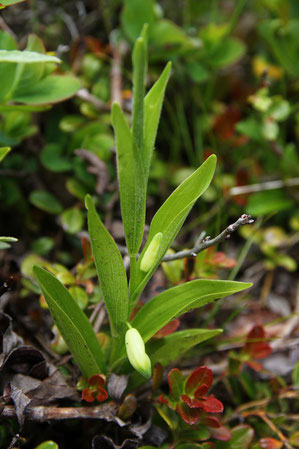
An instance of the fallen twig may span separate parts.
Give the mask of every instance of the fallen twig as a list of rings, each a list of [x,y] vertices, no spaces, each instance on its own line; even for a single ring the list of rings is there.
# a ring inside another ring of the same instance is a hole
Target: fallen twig
[[[26,419],[43,422],[54,420],[59,420],[74,419],[78,418],[83,419],[102,419],[108,421],[115,421],[117,418],[117,413],[118,405],[112,401],[95,407],[66,407],[44,406],[27,407],[24,412]],[[0,416],[10,418],[16,416],[15,407],[12,405],[5,405]]]
[[[223,231],[219,235],[212,239],[208,236],[203,239],[199,244],[195,245],[195,247],[189,250],[186,250],[164,256],[163,262],[167,262],[188,257],[196,257],[198,253],[202,251],[207,248],[219,243],[229,238],[232,233],[242,226],[248,224],[252,224],[254,221],[250,215],[243,214],[236,222],[230,225]]]

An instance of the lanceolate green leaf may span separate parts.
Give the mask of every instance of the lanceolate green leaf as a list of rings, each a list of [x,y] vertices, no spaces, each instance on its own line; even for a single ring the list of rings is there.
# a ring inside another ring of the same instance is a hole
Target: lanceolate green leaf
[[[13,93],[11,99],[18,102],[34,105],[59,102],[74,95],[80,88],[81,84],[79,80],[73,76],[65,75],[49,75],[27,89],[26,92]]]
[[[189,212],[198,198],[202,195],[209,185],[212,179],[215,170],[216,162],[216,156],[212,155],[190,176],[175,190],[160,208],[155,215],[151,223],[147,242],[138,261],[138,268],[143,256],[154,236],[160,232],[164,235],[159,249],[159,253],[153,266],[146,274],[139,270],[135,284],[134,292],[131,299],[131,307],[157,267],[182,226]]]
[[[246,283],[229,281],[198,279],[169,289],[158,295],[146,303],[137,314],[132,321],[131,325],[139,331],[145,342],[149,340],[154,334],[171,320],[176,317],[193,309],[201,307],[215,300],[243,290],[251,286],[251,283]]]
[[[9,50],[0,50],[0,62],[19,63],[24,63],[28,64],[42,62],[50,62],[59,63],[62,61],[55,56],[47,55],[41,53],[29,51]]]
[[[145,196],[146,192],[143,168],[141,160],[141,156],[134,142],[132,134],[126,122],[119,105],[115,102],[112,108],[112,121],[116,137],[118,168],[118,176],[122,215],[128,250],[130,255],[136,255],[140,247],[144,230],[145,214]]]
[[[222,329],[215,329],[211,330],[203,329],[188,329],[186,330],[179,331],[160,339],[153,339],[147,344],[146,350],[151,359],[152,365],[153,367],[158,362],[165,366],[179,358],[182,354],[194,346],[223,332]]]
[[[32,269],[40,285],[54,320],[61,334],[69,348],[83,375],[88,378],[95,374],[107,372],[101,347],[98,341],[91,325],[87,317],[77,304],[69,292],[59,280],[47,271],[37,266]]]
[[[136,42],[134,47],[132,61],[133,59],[133,103],[132,126],[132,133],[134,137],[137,147],[140,152],[142,151],[143,143],[143,130],[144,126],[143,121],[144,109],[143,105],[144,101],[145,87],[145,80],[147,64],[146,45],[143,37],[139,37]],[[146,34],[147,25],[144,32],[145,36]]]
[[[146,177],[148,178],[152,155],[156,138],[165,91],[171,72],[171,62],[169,62],[159,78],[147,94],[144,100],[144,144],[143,159]]]
[[[100,283],[109,317],[112,334],[115,337],[123,335],[126,328],[126,322],[128,318],[128,292],[126,272],[121,255],[114,240],[101,221],[96,211],[91,197],[87,195],[86,200],[86,204],[88,211],[88,226],[91,246]]]

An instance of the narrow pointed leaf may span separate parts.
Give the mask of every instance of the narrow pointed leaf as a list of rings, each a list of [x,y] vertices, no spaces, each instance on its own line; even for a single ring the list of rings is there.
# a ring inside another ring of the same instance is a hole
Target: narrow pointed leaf
[[[53,103],[59,102],[73,96],[81,88],[81,82],[73,76],[65,75],[49,75],[30,87],[24,92],[13,94],[11,98],[14,101],[34,105]]]
[[[216,155],[211,155],[205,162],[174,191],[156,213],[151,223],[147,242],[138,261],[137,268],[140,268],[140,262],[150,243],[156,234],[161,232],[163,235],[156,261],[147,273],[138,270],[137,278],[135,283],[136,287],[131,300],[131,307],[146,284],[157,267],[179,231],[195,202],[204,192],[208,187],[212,179],[215,170],[216,162]]]
[[[122,215],[126,239],[127,246],[130,255],[136,255],[140,247],[144,230],[146,193],[145,182],[141,157],[136,146],[131,132],[120,108],[119,104],[114,103],[112,109],[112,121],[116,137],[117,156],[118,166],[118,176]]]
[[[133,104],[132,127],[132,133],[135,139],[135,142],[139,151],[142,152],[143,142],[143,135],[144,107],[143,107],[145,91],[145,80],[147,64],[146,50],[146,46],[143,38],[139,37],[136,41],[133,52]]]
[[[162,73],[159,78],[147,94],[144,100],[144,151],[143,158],[146,177],[148,177],[149,173],[152,155],[156,138],[165,91],[171,72],[171,62],[169,62]]]
[[[112,335],[116,336],[124,334],[128,317],[128,292],[126,272],[119,250],[114,240],[101,221],[96,211],[91,197],[88,195],[86,198],[86,206],[88,210],[88,226],[90,238],[90,242],[95,262],[97,272],[104,298],[110,321],[112,331]]]
[[[139,331],[145,342],[149,340],[157,331],[174,318],[192,309],[201,307],[215,300],[243,290],[252,285],[248,283],[229,281],[214,280],[198,279],[169,289],[156,296],[145,304],[136,315],[132,321],[131,325]]]
[[[0,62],[17,63],[24,63],[29,64],[43,62],[49,62],[60,63],[61,61],[60,59],[54,56],[47,55],[40,53],[31,51],[7,50],[0,50]]]
[[[32,269],[41,287],[42,291],[54,320],[61,334],[80,369],[83,375],[88,378],[95,374],[107,372],[101,347],[98,341],[91,325],[87,317],[77,304],[69,292],[59,280],[47,271],[37,266]]]

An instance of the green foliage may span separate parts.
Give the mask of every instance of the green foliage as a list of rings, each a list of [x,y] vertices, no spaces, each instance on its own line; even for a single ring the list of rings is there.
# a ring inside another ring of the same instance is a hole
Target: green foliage
[[[195,202],[210,184],[216,166],[216,157],[212,156],[176,189],[157,212],[151,223],[147,242],[136,264],[136,257],[142,240],[145,220],[146,190],[150,162],[154,144],[166,85],[170,72],[169,64],[144,101],[144,85],[146,70],[147,27],[144,26],[141,37],[137,39],[133,53],[133,119],[131,130],[118,104],[114,104],[112,110],[112,122],[115,131],[118,163],[118,175],[122,215],[127,245],[131,263],[130,288],[128,292],[127,278],[121,255],[117,246],[98,215],[90,195],[85,200],[88,211],[88,224],[90,240],[96,268],[109,317],[112,339],[112,350],[110,356],[110,362],[115,369],[125,355],[124,334],[131,310],[147,282],[160,263],[164,255],[176,236]],[[176,316],[232,293],[243,290],[251,285],[233,282],[200,280],[187,283],[168,290],[149,301],[133,319],[132,328],[127,334],[136,332],[136,349],[142,346],[144,353],[144,344],[160,329]],[[75,302],[69,292],[52,275],[36,267],[35,272],[57,326],[84,374],[93,375],[97,365],[104,371],[102,355],[97,358],[94,352],[95,348],[91,345],[85,359],[83,355],[86,342],[90,335],[91,329],[83,320],[80,307],[76,305],[76,314],[69,313]],[[33,192],[30,199],[35,205],[53,213],[61,212],[49,198],[45,199],[45,192]],[[190,344],[190,335],[177,334],[179,346],[183,352],[198,342],[208,338],[209,333],[204,334],[200,331]],[[132,339],[126,349],[132,366],[147,377],[150,369],[140,366],[141,355],[135,357],[134,343]],[[63,223],[71,219],[69,210],[60,216]],[[166,339],[165,345],[155,357],[160,358],[170,344]],[[178,352],[174,349],[171,353],[176,359]],[[78,337],[79,330],[86,332]],[[90,369],[84,365],[90,362]]]
[[[110,321],[112,335],[116,337],[123,338],[125,328],[125,324],[128,318],[128,291],[126,274],[121,255],[112,237],[102,223],[96,211],[93,203],[91,197],[86,196],[86,204],[88,211],[88,225],[91,245],[93,252],[95,263]]]
[[[87,318],[69,292],[55,277],[45,270],[39,267],[35,266],[34,273],[41,287],[48,305],[56,324],[75,359],[83,375],[88,378],[100,372],[105,373],[106,369],[105,363],[101,348],[92,327]]]

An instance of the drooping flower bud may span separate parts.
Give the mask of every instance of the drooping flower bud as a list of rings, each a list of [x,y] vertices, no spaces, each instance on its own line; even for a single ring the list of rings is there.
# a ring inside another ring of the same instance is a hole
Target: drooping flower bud
[[[128,358],[132,366],[143,376],[147,378],[151,378],[151,362],[148,356],[145,351],[145,347],[144,342],[138,330],[134,328],[130,328],[126,333],[125,338],[126,349]]]
[[[157,257],[160,247],[163,236],[164,235],[160,232],[156,234],[155,234],[146,251],[142,258],[140,265],[140,270],[144,272],[147,272],[155,265]]]

